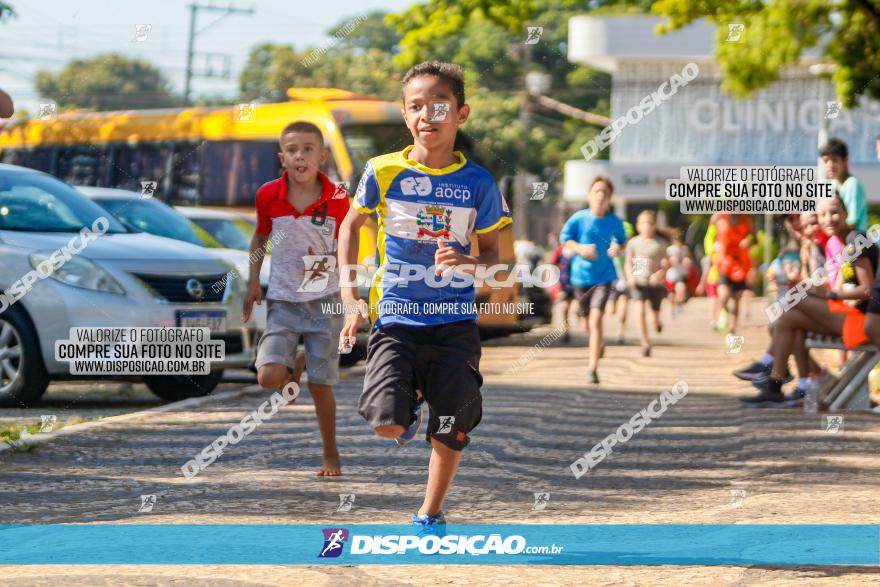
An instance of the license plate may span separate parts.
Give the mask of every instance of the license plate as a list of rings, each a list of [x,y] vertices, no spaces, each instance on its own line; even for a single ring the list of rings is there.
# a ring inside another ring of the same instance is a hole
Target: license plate
[[[209,327],[212,333],[216,332],[219,333],[225,332],[227,328],[226,315],[226,311],[201,311],[197,312],[177,311],[177,325],[180,327],[189,327],[193,328],[200,327]]]

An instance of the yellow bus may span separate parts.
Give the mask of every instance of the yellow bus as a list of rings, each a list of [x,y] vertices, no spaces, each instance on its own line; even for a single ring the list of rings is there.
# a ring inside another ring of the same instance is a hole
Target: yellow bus
[[[278,135],[289,122],[300,120],[312,122],[322,130],[331,153],[322,171],[335,182],[348,182],[352,192],[368,159],[379,154],[403,149],[412,139],[404,124],[400,104],[332,88],[290,88],[288,102],[240,104],[235,106],[101,112],[68,112],[45,120],[35,119],[13,125],[0,132],[0,162],[42,170],[74,185],[102,186],[141,191],[143,182],[157,182],[155,196],[172,205],[233,208],[253,213],[256,188],[280,175]],[[486,331],[516,331],[523,326],[518,315],[508,312],[480,315],[479,324]],[[493,289],[483,286],[477,293],[477,301],[508,304],[519,301],[520,285]],[[377,225],[373,220],[362,229],[359,261],[374,266]],[[515,264],[512,230],[509,226],[501,231],[501,263]],[[468,138],[460,133],[460,149],[473,158]]]

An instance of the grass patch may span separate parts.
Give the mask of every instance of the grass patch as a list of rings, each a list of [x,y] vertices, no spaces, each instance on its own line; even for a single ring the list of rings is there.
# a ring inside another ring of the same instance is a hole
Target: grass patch
[[[12,441],[20,440],[23,430],[30,434],[35,434],[39,432],[41,425],[37,424],[22,425],[20,424],[0,424],[0,442],[4,442],[8,443]]]
[[[32,442],[27,439],[29,435],[52,432],[56,431],[66,426],[78,424],[85,422],[86,420],[79,416],[71,416],[64,422],[60,422],[56,421],[50,425],[44,426],[44,423],[40,423],[24,424],[20,423],[0,424],[0,443],[5,443],[10,445],[14,451],[21,452],[30,452],[39,446],[39,442]],[[91,420],[98,420],[104,418],[104,416],[98,416]]]

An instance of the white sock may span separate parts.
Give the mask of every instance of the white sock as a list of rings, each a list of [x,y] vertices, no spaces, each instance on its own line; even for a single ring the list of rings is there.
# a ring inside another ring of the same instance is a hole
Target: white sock
[[[774,361],[773,357],[774,356],[768,353],[766,353],[757,361],[766,366],[772,366]]]

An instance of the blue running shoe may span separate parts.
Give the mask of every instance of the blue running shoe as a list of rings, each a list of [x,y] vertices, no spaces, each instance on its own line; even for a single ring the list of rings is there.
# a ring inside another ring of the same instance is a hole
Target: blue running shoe
[[[414,419],[412,423],[401,435],[394,439],[398,446],[403,447],[415,437],[421,425],[423,417],[422,414],[422,407],[424,403],[424,400],[417,402],[413,413]]]
[[[439,537],[446,537],[446,522],[444,514],[441,510],[436,515],[416,514],[412,514],[412,523],[420,526],[418,535],[421,537],[431,535]]]

